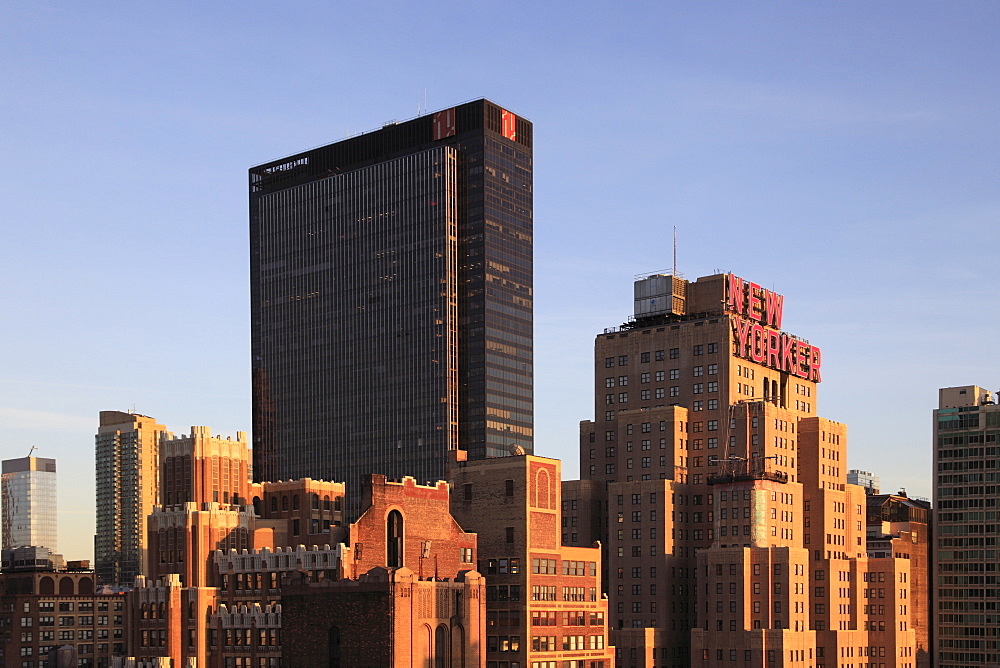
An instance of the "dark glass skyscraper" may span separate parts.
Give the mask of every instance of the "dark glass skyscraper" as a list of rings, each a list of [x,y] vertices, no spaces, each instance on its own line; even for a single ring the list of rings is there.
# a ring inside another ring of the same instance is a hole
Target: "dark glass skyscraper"
[[[470,459],[505,455],[516,445],[531,453],[533,425],[532,296],[532,126],[528,121],[486,100],[478,100],[250,169],[250,213],[254,444],[254,475],[258,481],[308,477],[347,481],[350,493],[367,474],[411,475],[422,481],[444,477],[448,450],[466,449]]]

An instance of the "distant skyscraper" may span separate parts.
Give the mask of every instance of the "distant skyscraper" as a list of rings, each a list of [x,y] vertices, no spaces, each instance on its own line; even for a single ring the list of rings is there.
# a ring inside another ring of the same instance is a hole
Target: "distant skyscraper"
[[[471,459],[508,455],[513,445],[532,452],[532,124],[487,100],[478,100],[250,169],[250,212],[254,475],[258,481],[309,477],[345,481],[356,511],[361,481],[372,473],[434,481],[445,476],[449,450],[465,449]]]
[[[46,547],[53,551],[57,549],[56,463],[54,459],[27,456],[19,459],[3,460],[0,481],[0,496],[2,500],[2,549],[8,549],[30,546]]]
[[[857,485],[863,487],[867,495],[878,495],[880,492],[880,477],[870,472],[853,469],[847,471],[847,483]]]
[[[998,563],[998,526],[996,517],[998,504],[997,463],[1000,458],[1000,406],[995,405],[992,393],[978,386],[964,386],[939,389],[939,407],[934,413],[934,567],[934,619],[933,665],[940,668],[994,666],[1000,662],[997,634],[1000,591],[996,586]]]
[[[158,502],[159,474],[158,452],[160,437],[167,429],[148,416],[116,411],[101,411],[99,431],[96,436],[96,503],[95,568],[99,582],[132,586],[135,576],[148,573],[146,524],[148,516]]]

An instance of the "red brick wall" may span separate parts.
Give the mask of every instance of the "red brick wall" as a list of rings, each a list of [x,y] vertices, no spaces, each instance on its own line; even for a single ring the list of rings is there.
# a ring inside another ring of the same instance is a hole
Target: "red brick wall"
[[[385,567],[387,563],[386,538],[386,524],[389,513],[396,509],[403,515],[404,529],[403,565],[409,568],[420,577],[454,578],[460,571],[474,569],[477,540],[476,534],[464,532],[450,513],[449,491],[446,483],[442,482],[434,487],[417,485],[414,479],[408,477],[399,482],[390,482],[382,475],[373,475],[368,495],[372,503],[350,527],[350,537],[356,560],[352,575],[364,573],[375,567]],[[472,548],[472,563],[462,563],[461,548]],[[425,558],[423,544],[430,540],[430,548]]]

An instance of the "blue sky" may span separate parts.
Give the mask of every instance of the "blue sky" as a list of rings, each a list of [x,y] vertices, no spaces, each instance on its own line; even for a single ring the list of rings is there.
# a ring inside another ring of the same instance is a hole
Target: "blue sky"
[[[824,348],[824,380],[817,399],[819,414],[849,424],[849,466],[878,472],[887,490],[930,496],[930,417],[939,387],[1000,382],[994,342],[1000,323],[993,272],[1000,239],[1000,108],[996,3],[608,2],[354,2],[80,3],[13,0],[0,7],[0,221],[0,307],[6,315],[0,334],[0,455],[24,456],[32,444],[60,463],[60,547],[69,559],[90,556],[93,530],[93,440],[99,410],[134,408],[182,432],[197,423],[224,434],[250,429],[246,168],[416,114],[425,94],[429,111],[484,95],[533,121],[535,127],[536,453],[563,459],[565,477],[577,477],[577,421],[592,418],[593,336],[630,315],[632,275],[670,267],[672,227],[678,226],[680,268],[689,278],[730,270],[786,295],[784,328]]]

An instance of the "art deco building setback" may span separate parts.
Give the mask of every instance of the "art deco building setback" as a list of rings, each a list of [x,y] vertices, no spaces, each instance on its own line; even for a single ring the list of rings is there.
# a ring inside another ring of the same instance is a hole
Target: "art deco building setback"
[[[934,665],[942,668],[992,666],[1000,662],[1000,602],[998,536],[998,462],[1000,458],[1000,407],[996,405],[993,393],[978,386],[963,386],[939,389],[939,408],[934,413],[934,537],[935,543],[934,576]]]
[[[0,506],[2,514],[2,549],[35,546],[48,548],[54,552],[57,548],[56,463],[54,459],[28,456],[23,458],[3,460],[0,478]]]
[[[478,100],[250,169],[250,216],[254,451],[256,480],[274,480],[318,476],[348,483],[349,517],[357,516],[359,484],[372,472],[433,482],[444,477],[449,451],[463,448],[472,459],[506,455],[511,444],[532,450],[532,123],[486,100]]]
[[[116,411],[100,411],[100,427],[95,438],[96,507],[95,570],[100,583],[131,586],[136,576],[149,573],[146,537],[146,519],[159,502],[159,440],[167,429],[152,418],[138,414]]]
[[[523,454],[508,457],[465,462],[460,451],[449,473],[452,489],[452,514],[465,529],[479,534],[478,570],[486,577],[486,668],[612,668],[614,652],[607,640],[608,601],[600,592],[601,552],[598,546],[577,547],[560,545],[561,463],[557,460]]]
[[[909,561],[901,558],[869,559],[865,548],[865,490],[846,482],[846,426],[816,416],[816,391],[821,379],[822,351],[809,341],[782,331],[785,297],[731,274],[703,277],[691,282],[677,276],[655,274],[636,277],[635,315],[621,327],[605,330],[595,341],[595,420],[581,423],[581,478],[605,485],[602,539],[606,547],[606,581],[619,666],[722,666],[734,661],[753,666],[913,665],[914,638],[908,605]]]

